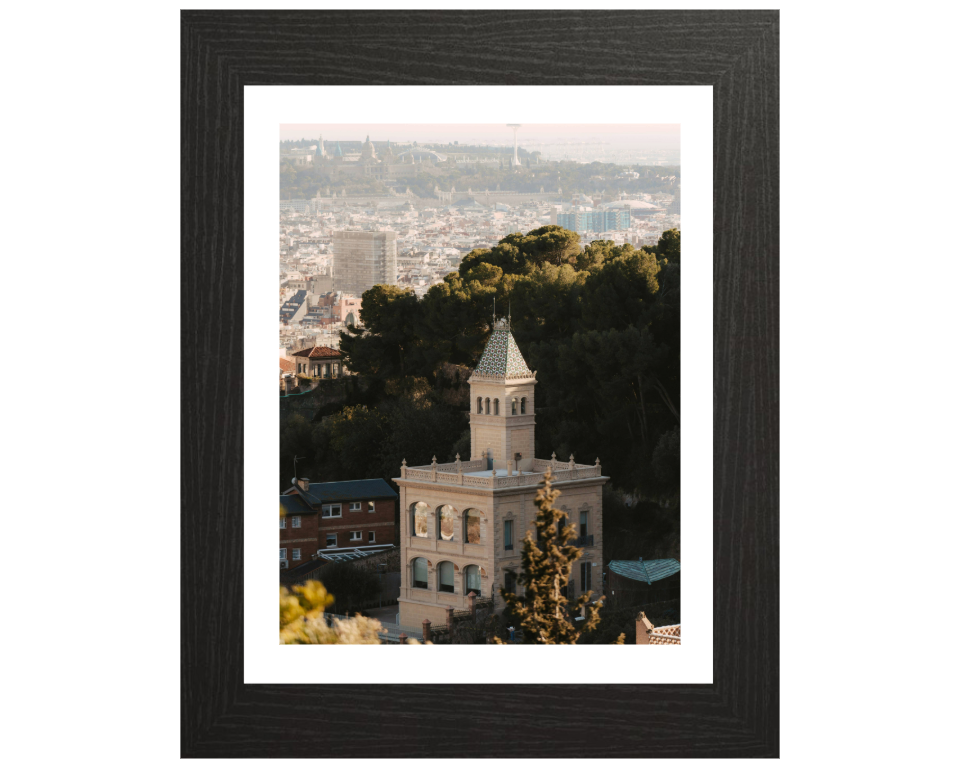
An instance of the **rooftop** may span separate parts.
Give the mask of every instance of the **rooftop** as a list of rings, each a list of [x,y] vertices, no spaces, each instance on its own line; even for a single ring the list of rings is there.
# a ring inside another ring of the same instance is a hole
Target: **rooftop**
[[[294,352],[293,355],[299,357],[305,357],[313,359],[320,358],[341,358],[342,356],[339,351],[326,346],[314,346],[314,347]]]
[[[494,328],[486,345],[482,356],[473,374],[479,379],[487,378],[500,380],[533,378],[536,374],[529,369],[511,333],[508,318],[501,318],[494,321]]]
[[[395,499],[399,496],[384,479],[379,478],[321,483],[308,483],[309,491],[304,491],[296,484],[287,490],[285,494],[295,493],[297,498],[301,497],[314,506],[319,504],[380,499],[386,498]],[[281,495],[281,504],[291,496]]]
[[[598,458],[594,465],[577,464],[572,459],[567,462],[557,460],[555,456],[550,460],[533,459],[529,464],[529,468],[519,472],[511,469],[495,469],[490,467],[491,460],[485,457],[469,461],[456,460],[450,463],[407,467],[405,459],[402,464],[400,477],[393,480],[412,480],[440,484],[495,489],[540,485],[546,471],[550,469],[553,476],[552,483],[563,483],[581,479],[603,477]]]
[[[680,563],[675,559],[646,560],[640,558],[636,560],[618,560],[610,561],[609,568],[615,573],[628,579],[645,582],[649,584],[669,577],[681,571]]]

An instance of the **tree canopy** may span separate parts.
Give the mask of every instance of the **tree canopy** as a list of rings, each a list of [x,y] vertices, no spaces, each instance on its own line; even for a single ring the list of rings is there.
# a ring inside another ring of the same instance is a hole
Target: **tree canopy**
[[[679,485],[680,343],[680,231],[664,232],[656,249],[594,241],[581,250],[578,234],[548,225],[529,232],[510,234],[493,247],[468,253],[460,267],[421,297],[395,287],[376,286],[363,294],[362,325],[341,334],[341,351],[350,370],[377,381],[385,393],[418,392],[412,412],[420,419],[454,405],[468,410],[465,387],[443,407],[430,392],[440,387],[439,372],[449,366],[471,369],[476,365],[490,332],[494,298],[500,314],[512,313],[512,331],[530,369],[538,371],[537,455],[580,453],[599,457],[621,488],[648,494],[676,494]],[[343,413],[343,417],[386,440],[393,430],[383,426],[383,419],[396,420],[413,406],[392,402],[375,413]],[[466,425],[466,415],[457,409],[456,428],[445,432],[451,448]]]

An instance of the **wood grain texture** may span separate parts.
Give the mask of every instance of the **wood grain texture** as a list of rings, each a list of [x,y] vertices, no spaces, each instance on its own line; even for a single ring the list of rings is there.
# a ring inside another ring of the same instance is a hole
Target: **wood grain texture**
[[[190,12],[181,13],[182,374],[181,753],[183,757],[776,757],[779,753],[778,388],[779,352],[779,15],[776,11]],[[243,381],[215,364],[220,359],[243,360],[242,86],[255,84],[645,84],[714,86],[715,197],[714,518],[715,682],[711,685],[398,686],[394,685],[316,686],[245,685],[242,680]]]

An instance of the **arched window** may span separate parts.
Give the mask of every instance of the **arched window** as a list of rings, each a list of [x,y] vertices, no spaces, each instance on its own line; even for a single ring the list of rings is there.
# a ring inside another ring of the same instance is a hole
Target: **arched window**
[[[478,397],[477,400],[477,412],[478,414],[482,414],[482,398]]]
[[[517,582],[516,575],[513,571],[507,570],[505,571],[504,586],[505,591],[512,594],[516,594],[516,586]]]
[[[488,416],[490,413],[490,398],[486,398],[485,403],[485,412]]]
[[[517,411],[518,403],[517,398],[513,398],[512,400],[511,407],[511,415],[517,415]]]
[[[419,557],[413,560],[413,588],[428,589],[428,567],[426,558]]]
[[[452,562],[446,561],[440,563],[438,567],[439,575],[439,584],[438,589],[442,592],[454,593],[454,566]]]
[[[493,402],[494,402],[494,415],[499,415],[499,399],[495,399]]]
[[[453,507],[449,505],[442,505],[438,511],[439,523],[438,538],[446,541],[450,541],[454,540],[454,532],[455,518],[457,510]]]
[[[412,507],[412,517],[411,526],[414,536],[419,537],[428,537],[428,523],[430,512],[429,505],[424,502],[417,502]]]
[[[526,412],[526,399],[525,397],[520,399],[520,412],[521,414],[525,414]]]
[[[466,543],[475,544],[480,544],[480,516],[477,510],[469,509],[464,514],[464,539]]]
[[[474,592],[478,598],[482,596],[481,591],[480,571],[478,565],[468,565],[464,571],[464,595]]]

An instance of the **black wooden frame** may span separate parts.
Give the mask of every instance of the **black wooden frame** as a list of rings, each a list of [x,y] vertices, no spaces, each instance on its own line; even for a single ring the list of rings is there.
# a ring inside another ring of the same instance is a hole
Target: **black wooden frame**
[[[779,753],[779,402],[779,14],[775,11],[385,11],[261,12],[192,11],[181,13],[182,367],[181,755],[185,757],[776,757]],[[603,84],[712,85],[714,90],[714,681],[712,685],[247,685],[243,683],[242,570],[243,383],[239,364],[226,370],[217,361],[243,359],[243,86],[256,84],[526,84]]]

